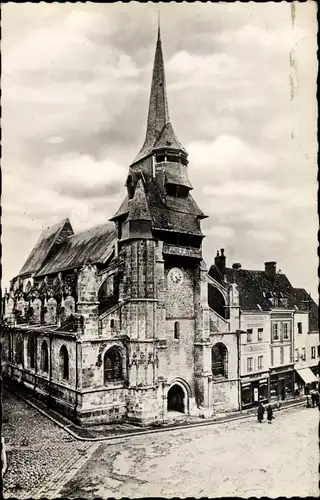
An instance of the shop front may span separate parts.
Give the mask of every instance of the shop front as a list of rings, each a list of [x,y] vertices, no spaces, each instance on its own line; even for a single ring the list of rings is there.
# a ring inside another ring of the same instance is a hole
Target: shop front
[[[284,370],[270,370],[270,400],[281,400],[283,401],[289,398],[294,397],[294,387],[295,379],[294,372],[293,368],[288,368]]]
[[[305,367],[300,369],[296,369],[295,386],[295,391],[296,395],[308,394],[310,390],[317,390],[318,384],[318,379],[311,368]]]
[[[241,381],[241,408],[249,408],[255,406],[260,402],[264,403],[268,401],[268,377],[257,379],[251,379],[244,377]]]

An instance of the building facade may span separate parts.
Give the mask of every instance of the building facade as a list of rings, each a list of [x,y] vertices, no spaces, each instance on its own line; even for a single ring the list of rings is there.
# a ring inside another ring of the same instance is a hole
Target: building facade
[[[241,392],[241,408],[249,408],[261,402],[284,400],[304,392],[305,386],[316,387],[319,352],[318,307],[304,289],[293,288],[286,275],[276,271],[276,262],[266,262],[264,271],[260,271],[243,269],[240,263],[233,264],[232,268],[226,267],[226,258],[222,249],[220,255],[218,251],[214,264],[209,271],[208,287],[209,307],[219,319],[215,322],[218,330],[228,321],[235,331],[239,331],[241,340],[239,349]],[[239,312],[235,314],[229,294],[230,287],[236,288],[239,296]],[[233,316],[229,313],[233,310]]]
[[[80,233],[75,233],[68,219],[47,229],[43,234],[18,275],[13,279],[4,299],[3,343],[6,362],[5,378],[22,384],[50,405],[84,425],[122,421],[134,422],[142,425],[165,422],[173,412],[208,417],[219,411],[239,409],[240,395],[239,334],[230,327],[231,323],[222,320],[220,327],[216,328],[218,318],[208,306],[208,273],[202,257],[202,239],[201,222],[205,217],[191,195],[192,188],[188,176],[188,154],[175,135],[169,117],[161,39],[159,31],[155,55],[145,141],[139,153],[129,167],[126,183],[127,195],[111,222]],[[229,312],[231,316],[240,309],[238,305],[232,305]]]

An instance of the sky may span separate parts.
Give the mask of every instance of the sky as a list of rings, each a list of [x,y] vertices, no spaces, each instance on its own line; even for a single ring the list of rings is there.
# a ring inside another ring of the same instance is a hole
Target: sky
[[[176,135],[189,153],[189,177],[194,189],[192,194],[202,210],[209,216],[202,224],[204,234],[203,253],[208,267],[212,264],[217,250],[224,247],[228,266],[239,261],[245,269],[263,269],[265,261],[273,260],[295,286],[307,288],[317,300],[317,236],[318,224],[316,204],[317,182],[317,105],[316,100],[317,46],[316,2],[302,2],[159,4],[170,116]],[[106,222],[114,215],[125,195],[124,184],[129,166],[142,146],[145,132],[152,68],[157,32],[157,5],[152,3],[141,4],[45,3],[2,4],[2,124],[3,288],[18,273],[44,228],[69,216],[75,232]]]

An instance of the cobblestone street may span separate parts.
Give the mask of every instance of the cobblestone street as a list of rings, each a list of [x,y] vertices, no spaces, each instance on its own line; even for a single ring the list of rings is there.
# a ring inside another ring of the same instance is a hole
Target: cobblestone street
[[[81,466],[90,454],[97,448],[96,444],[78,441],[72,437],[36,410],[20,399],[5,390],[3,396],[4,413],[3,411],[3,433],[7,454],[8,468],[4,478],[4,493],[5,497],[23,498],[41,496],[41,492],[54,492],[61,487],[69,474]]]
[[[317,429],[319,415],[317,409],[300,408],[277,413],[272,425],[268,425],[266,421],[259,425],[254,419],[199,428],[134,438],[124,443],[102,444],[85,466],[60,492],[60,496],[89,498],[100,497],[129,497],[129,498],[158,496],[170,498],[174,496],[184,497],[257,496],[297,496],[318,495],[318,465],[319,459]]]
[[[318,474],[317,470],[319,458],[317,433],[318,409],[299,408],[278,412],[272,426],[266,422],[259,424],[252,418],[197,428],[133,437],[127,440],[95,443],[77,441],[64,431],[16,396],[4,392],[4,435],[7,448],[8,469],[4,479],[4,497],[28,498],[53,497],[61,496],[75,498],[114,497],[118,498],[190,496],[200,497],[239,496],[245,497],[254,496],[305,496],[318,494]]]

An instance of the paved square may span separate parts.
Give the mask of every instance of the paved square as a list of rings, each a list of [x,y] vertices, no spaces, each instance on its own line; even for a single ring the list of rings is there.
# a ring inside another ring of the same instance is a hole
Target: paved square
[[[53,497],[62,496],[72,498],[117,497],[177,497],[266,496],[318,496],[318,465],[319,461],[318,438],[319,413],[317,409],[299,408],[278,412],[271,426],[265,422],[258,424],[254,418],[184,430],[168,431],[109,442],[95,443],[77,441],[36,410],[20,399],[5,391],[3,432],[7,448],[8,469],[4,479],[4,497],[29,498]]]
[[[135,437],[125,442],[102,444],[82,469],[60,492],[61,496],[90,498],[99,497],[127,497],[131,498],[158,496],[170,498],[174,496],[187,497],[256,496],[266,496],[270,497],[318,495],[318,465],[319,461],[318,438],[318,424],[319,414],[317,409],[298,408],[276,413],[276,418],[270,426],[266,421],[259,425],[254,418],[246,420],[187,430]]]

